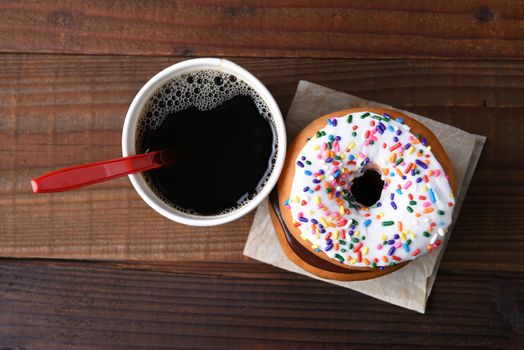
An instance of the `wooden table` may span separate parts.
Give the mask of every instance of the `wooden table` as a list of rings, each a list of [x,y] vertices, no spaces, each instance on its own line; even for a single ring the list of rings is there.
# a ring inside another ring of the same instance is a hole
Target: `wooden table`
[[[261,1],[96,1],[0,1],[0,214],[1,250],[14,252],[11,256],[83,257],[102,252],[108,260],[130,249],[149,257],[137,244],[108,251],[103,243],[115,236],[143,232],[155,240],[155,232],[170,229],[177,254],[169,259],[131,262],[8,258],[0,260],[0,349],[210,348],[291,349],[346,348],[404,348],[421,345],[433,348],[520,348],[524,339],[524,159],[522,146],[524,115],[524,1],[318,1],[279,0],[271,4]],[[417,314],[356,293],[251,261],[240,254],[253,214],[231,224],[210,229],[189,228],[166,221],[142,203],[126,178],[45,200],[30,194],[29,179],[50,168],[120,156],[120,130],[127,107],[139,88],[157,71],[182,59],[201,56],[229,57],[257,75],[268,87],[285,113],[300,78],[422,114],[475,133],[489,137],[430,297],[426,315]],[[81,237],[93,238],[101,244],[86,248]],[[191,248],[204,243],[213,248],[193,254]]]

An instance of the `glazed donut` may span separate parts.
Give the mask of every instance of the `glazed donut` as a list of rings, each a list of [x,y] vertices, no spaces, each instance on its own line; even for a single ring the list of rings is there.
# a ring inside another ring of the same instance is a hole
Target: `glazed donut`
[[[398,112],[376,108],[360,108],[336,112],[313,121],[296,136],[289,148],[284,169],[278,184],[278,203],[285,225],[299,243],[317,256],[338,266],[353,270],[387,269],[422,256],[438,247],[451,223],[454,200],[453,192],[454,182],[451,165],[445,151],[431,131],[419,122]]]

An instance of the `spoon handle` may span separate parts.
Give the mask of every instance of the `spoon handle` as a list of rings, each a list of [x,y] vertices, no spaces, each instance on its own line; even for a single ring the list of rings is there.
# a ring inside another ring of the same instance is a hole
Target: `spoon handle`
[[[105,181],[133,173],[146,171],[158,168],[164,165],[171,157],[166,157],[163,151],[155,151],[147,153],[104,161],[90,163],[62,168],[42,175],[31,180],[31,185],[34,193],[38,193],[57,192],[75,189]]]

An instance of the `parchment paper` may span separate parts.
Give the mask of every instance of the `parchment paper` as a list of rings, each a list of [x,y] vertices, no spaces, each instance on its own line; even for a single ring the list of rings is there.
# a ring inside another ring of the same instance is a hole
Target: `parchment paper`
[[[322,279],[303,270],[286,257],[279,244],[268,213],[268,205],[267,200],[258,207],[243,253],[248,257],[297,273],[354,290],[373,297],[424,314],[427,300],[430,294],[445,249],[451,236],[453,227],[449,229],[440,248],[433,252],[415,260],[402,269],[384,276],[367,281],[345,282]],[[396,110],[422,122],[439,138],[451,161],[454,170],[456,186],[456,203],[453,214],[455,223],[460,211],[465,195],[484,144],[487,137],[468,133],[455,127],[435,121],[431,119],[386,105],[366,100],[305,81],[300,81],[286,119],[286,125],[289,142],[304,127],[313,120],[328,113],[353,107],[381,107]]]

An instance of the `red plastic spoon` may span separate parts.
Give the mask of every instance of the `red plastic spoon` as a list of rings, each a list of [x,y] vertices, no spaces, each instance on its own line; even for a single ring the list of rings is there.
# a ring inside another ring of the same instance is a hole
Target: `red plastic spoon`
[[[176,160],[172,150],[162,150],[147,153],[104,161],[84,164],[62,168],[42,175],[31,180],[31,185],[34,193],[38,193],[57,192],[75,189],[105,181],[133,173],[146,171],[159,168]]]

